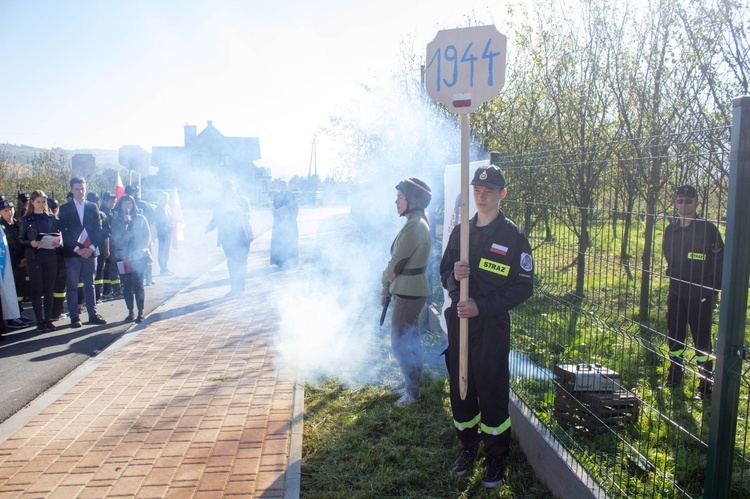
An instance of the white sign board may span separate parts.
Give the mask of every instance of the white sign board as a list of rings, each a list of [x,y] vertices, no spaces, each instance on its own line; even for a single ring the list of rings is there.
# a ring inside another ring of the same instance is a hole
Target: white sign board
[[[503,87],[505,79],[507,37],[498,32],[494,25],[489,25],[438,31],[434,40],[427,45],[427,55],[425,69],[425,86],[428,93],[434,100],[445,105],[455,114],[468,114],[485,102],[495,97]]]

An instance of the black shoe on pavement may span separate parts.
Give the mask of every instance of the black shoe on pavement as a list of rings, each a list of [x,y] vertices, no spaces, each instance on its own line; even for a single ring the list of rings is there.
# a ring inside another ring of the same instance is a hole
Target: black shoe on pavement
[[[41,333],[47,332],[46,323],[42,321],[38,323],[36,328],[36,332]]]
[[[459,456],[449,468],[450,472],[459,476],[464,476],[471,464],[476,458],[478,449],[476,445],[470,448],[464,448]]]
[[[124,318],[124,322],[132,322],[135,318],[133,311],[129,311],[129,312],[125,319]]]
[[[485,462],[486,470],[483,476],[483,482],[486,488],[493,488],[502,483],[504,478],[504,465],[502,457],[488,457]]]
[[[28,327],[28,324],[27,324],[20,320],[21,319],[15,318],[17,319],[13,319],[6,321],[7,327],[13,329],[19,329],[23,328]]]
[[[73,317],[70,319],[71,327],[74,328],[81,328],[82,326],[82,324],[79,317]]]
[[[144,315],[142,311],[139,311],[139,312],[135,320],[136,323],[140,323],[144,321]]]
[[[45,321],[45,327],[46,331],[50,332],[56,330],[56,326],[50,321],[49,320]]]
[[[32,319],[21,316],[18,320],[19,320],[28,326],[34,324],[36,321]]]
[[[97,314],[94,315],[89,317],[88,325],[89,324],[101,324],[99,325],[107,324],[107,322],[101,315]]]

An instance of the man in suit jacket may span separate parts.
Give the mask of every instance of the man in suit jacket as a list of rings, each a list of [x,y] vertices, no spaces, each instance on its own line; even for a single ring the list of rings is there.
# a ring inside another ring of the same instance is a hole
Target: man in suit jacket
[[[96,204],[86,201],[86,185],[85,180],[78,178],[72,178],[70,182],[70,190],[74,199],[62,205],[59,210],[59,225],[62,235],[63,248],[66,270],[66,295],[72,328],[81,327],[78,304],[78,283],[82,281],[84,288],[84,296],[89,318],[88,324],[107,324],[106,320],[97,313],[94,283],[94,278],[96,267],[96,252],[102,241],[102,232],[99,211]]]

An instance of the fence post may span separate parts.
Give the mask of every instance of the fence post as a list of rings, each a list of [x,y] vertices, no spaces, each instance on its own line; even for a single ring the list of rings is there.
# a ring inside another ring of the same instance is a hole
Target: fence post
[[[750,177],[750,95],[733,99],[728,204],[725,253],[724,257],[719,329],[716,351],[717,358],[714,394],[711,407],[711,418],[708,445],[708,458],[703,498],[730,497],[735,444],[738,403],[744,351],[745,322],[747,313],[748,281],[750,274],[750,260],[748,250],[750,246]]]

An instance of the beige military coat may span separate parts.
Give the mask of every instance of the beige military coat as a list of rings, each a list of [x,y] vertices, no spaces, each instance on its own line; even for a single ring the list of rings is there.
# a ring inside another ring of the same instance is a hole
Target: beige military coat
[[[413,213],[404,226],[397,235],[391,246],[391,258],[382,275],[382,295],[388,295],[395,294],[399,295],[420,297],[430,295],[430,289],[427,274],[427,267],[430,255],[431,241],[429,226],[422,214]]]

